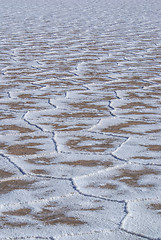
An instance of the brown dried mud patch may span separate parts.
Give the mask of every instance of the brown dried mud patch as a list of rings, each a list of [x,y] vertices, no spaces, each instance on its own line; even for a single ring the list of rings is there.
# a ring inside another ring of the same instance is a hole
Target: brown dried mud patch
[[[1,125],[1,130],[5,130],[18,131],[21,133],[30,133],[35,131],[30,129],[31,128],[20,127],[16,125],[3,125],[2,127]]]
[[[128,128],[132,126],[146,125],[145,124],[147,125],[152,123],[148,123],[144,121],[129,121],[126,123],[124,123],[113,125],[107,128],[102,129],[102,132],[107,133],[113,133],[128,134],[135,134],[142,135],[142,133],[136,133],[129,130],[128,131],[122,128]]]
[[[23,208],[21,209],[20,209],[12,211],[2,212],[4,215],[15,216],[23,216],[28,215],[31,211],[31,209],[27,208]]]
[[[129,85],[121,85],[121,83],[118,87],[118,85],[116,86],[117,85],[104,86],[99,90],[104,91],[108,91],[110,87],[111,92],[112,91],[124,90],[128,91],[129,89]],[[132,86],[130,86],[130,89],[133,90],[138,89],[136,85]]]
[[[0,169],[0,179],[7,178],[13,176],[14,174],[8,171],[7,171]]]
[[[18,180],[6,180],[8,181],[4,181],[0,182],[0,194],[5,194],[11,192],[15,190],[22,189],[27,189],[31,188],[32,184],[36,181],[32,181]]]
[[[150,112],[152,113],[147,112],[143,112],[142,109],[135,109],[135,110],[123,113],[125,114],[123,115],[134,115],[135,118],[135,115],[142,115],[142,119],[146,120],[147,119],[149,114],[152,115],[152,114],[155,115],[155,112]]]
[[[156,129],[154,130],[149,130],[145,132],[147,133],[157,133],[161,132],[161,129]]]
[[[58,115],[54,114],[56,115],[43,115],[43,117],[51,117],[59,119],[63,120],[62,119],[78,118],[82,119],[80,118],[87,118],[92,119],[90,118],[95,118],[99,117],[103,115],[103,113],[90,112],[86,112],[85,111],[81,112],[76,112],[72,113],[71,111],[71,113],[63,112]]]
[[[0,112],[0,120],[10,119],[15,118],[11,113],[7,113],[9,114],[2,112]]]
[[[158,152],[159,151],[160,153],[161,149],[161,145],[141,145],[146,147],[148,147],[146,148],[150,151],[153,151]]]
[[[138,99],[143,100],[147,99],[148,100],[153,98],[160,99],[159,96],[160,98],[161,93],[157,92],[145,92],[143,96],[133,92],[129,92],[127,95],[128,99],[132,99],[130,100],[134,99]]]
[[[3,143],[0,143],[0,147],[1,149],[6,148],[7,145]]]
[[[53,158],[39,157],[37,158],[36,158],[25,160],[26,161],[29,163],[37,165],[53,165],[56,163],[53,163]]]
[[[82,221],[75,217],[70,217],[66,215],[69,210],[65,209],[51,210],[47,208],[43,208],[42,211],[38,212],[38,213],[33,215],[33,217],[37,220],[42,222],[46,225],[53,225],[60,224],[76,226],[83,225],[86,223]],[[65,212],[63,211],[66,210]]]
[[[108,108],[101,105],[94,104],[94,103],[89,101],[87,102],[72,103],[71,103],[68,105],[78,109],[82,110],[83,109],[91,109],[101,111],[107,111],[108,109]]]
[[[46,175],[48,174],[48,172],[42,169],[35,169],[31,171],[33,173],[39,175],[39,174]]]
[[[112,162],[108,161],[104,161],[88,160],[78,160],[76,161],[65,161],[60,163],[62,164],[72,166],[76,166],[91,167],[102,166],[106,168],[112,166],[113,164]]]
[[[157,203],[159,204],[151,204],[149,207],[152,209],[157,211],[157,214],[161,214],[161,204]]]
[[[19,85],[16,84],[11,84],[13,85],[2,85],[0,86],[0,90],[8,89],[15,88]]]
[[[87,185],[87,188],[93,188],[94,189],[95,188],[108,189],[112,190],[117,189],[117,185],[108,183],[104,185],[98,185],[100,186],[93,184],[91,184]]]
[[[52,126],[54,130],[60,131],[65,132],[63,131],[68,132],[66,131],[71,132],[76,131],[80,131],[86,128],[88,128],[90,127],[86,124],[81,123],[83,124],[72,124],[72,123],[68,125],[64,125],[64,124],[60,122],[61,123],[56,123],[52,124],[48,123],[43,123],[43,125],[47,125],[48,127],[48,125]]]
[[[23,155],[32,155],[37,153],[43,150],[41,149],[40,149],[32,147],[33,146],[43,145],[39,143],[29,143],[25,145],[18,145],[20,144],[14,145],[10,145],[12,146],[5,147],[7,151],[9,154],[22,156]]]
[[[70,149],[73,149],[78,151],[93,152],[104,152],[108,149],[113,147],[113,139],[96,139],[91,137],[81,136],[76,139],[78,140],[68,140],[66,144]],[[85,143],[87,142],[91,143],[89,142],[91,141],[96,143],[91,144]],[[84,145],[83,146],[79,146],[80,143],[81,145],[84,141]]]
[[[117,185],[112,184],[108,184],[107,182],[107,184],[99,186],[99,188],[104,189],[117,189]]]
[[[131,187],[154,187],[154,184],[139,184],[138,181],[141,177],[149,175],[160,175],[160,171],[159,170],[155,170],[146,168],[142,170],[132,170],[124,169],[120,171],[120,175],[118,175],[112,178],[113,180],[117,180],[126,184]]]
[[[6,106],[8,106],[8,109],[13,110],[19,110],[30,109],[34,109],[38,110],[43,109],[41,107],[31,106],[32,105],[36,103],[34,102],[24,102],[26,103],[20,102],[16,102],[14,103],[5,103]]]
[[[123,109],[130,109],[134,107],[138,108],[139,107],[143,107],[145,109],[156,109],[157,107],[158,106],[154,106],[146,104],[142,102],[130,102],[130,103],[123,105],[118,108]],[[137,109],[140,110],[140,109],[141,108]]]
[[[129,88],[132,88],[133,86],[136,87],[143,87],[151,85],[149,84],[151,83],[146,83],[138,80],[143,80],[138,76],[134,76],[130,78],[132,79],[127,81],[129,82],[123,81],[121,81],[121,84],[127,85],[128,83]],[[121,80],[125,80],[129,79],[129,77],[122,77]]]
[[[87,208],[82,208],[81,211],[97,211],[105,209],[102,207],[97,207],[95,208],[89,208],[85,209]]]
[[[108,178],[112,180],[116,181],[116,180],[120,182],[124,183],[130,187],[143,188],[150,188],[156,186],[153,184],[148,184],[150,183],[144,184],[138,183],[141,177],[151,175],[156,175],[154,176],[160,175],[160,171],[155,170],[146,168],[142,170],[132,170],[124,169],[120,171],[120,174],[115,174],[117,175],[111,178],[110,175]],[[87,184],[87,188],[99,188],[104,189],[117,190],[119,186],[117,182],[113,183],[107,183],[103,185],[104,184],[98,185],[93,183],[88,185]]]
[[[30,94],[21,94],[17,96],[22,99],[26,99],[29,98],[30,99],[34,97]]]
[[[139,159],[145,160],[149,160],[153,158],[150,157],[140,156],[136,156],[131,158],[136,159],[140,160]]]
[[[19,228],[23,227],[28,225],[27,221],[26,223],[24,222],[10,222],[6,220],[7,221],[3,220],[3,226],[0,226],[1,229],[5,228],[4,227]]]
[[[25,135],[27,136],[23,136],[18,139],[22,140],[35,139],[33,140],[37,139],[45,139],[49,137],[41,135],[37,136],[33,136]]]

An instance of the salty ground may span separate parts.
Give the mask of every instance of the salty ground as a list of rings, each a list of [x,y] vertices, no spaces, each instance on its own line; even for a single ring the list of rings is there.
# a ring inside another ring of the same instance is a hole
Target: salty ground
[[[161,106],[161,0],[80,0],[14,0],[0,1],[0,130],[0,240],[7,240],[115,240],[161,240]]]

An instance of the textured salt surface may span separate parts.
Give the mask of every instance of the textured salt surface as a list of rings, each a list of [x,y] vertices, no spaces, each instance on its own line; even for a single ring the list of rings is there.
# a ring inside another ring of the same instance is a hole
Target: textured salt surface
[[[78,1],[70,0],[49,0],[7,1],[0,0],[0,158],[0,240],[7,240],[42,240],[94,240],[98,239],[123,240],[161,240],[161,194],[160,187],[161,173],[160,167],[161,147],[160,142],[161,122],[161,74],[161,45],[160,41],[161,31],[160,19],[161,9],[160,1],[140,0],[87,0]]]

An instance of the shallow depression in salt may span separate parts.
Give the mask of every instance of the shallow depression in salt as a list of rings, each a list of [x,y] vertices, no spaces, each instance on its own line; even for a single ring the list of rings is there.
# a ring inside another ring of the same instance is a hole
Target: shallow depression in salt
[[[0,158],[0,240],[37,240],[117,240],[157,240],[161,239],[161,230],[160,226],[161,218],[161,172],[160,168],[161,164],[161,66],[161,26],[160,22],[161,4],[159,0],[152,1],[148,0],[81,0],[49,0],[45,1],[25,0],[6,1],[0,0]]]

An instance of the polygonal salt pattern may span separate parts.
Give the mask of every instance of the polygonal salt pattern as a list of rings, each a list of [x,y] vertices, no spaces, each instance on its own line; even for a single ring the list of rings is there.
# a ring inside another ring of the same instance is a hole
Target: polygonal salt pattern
[[[98,1],[90,0],[75,1],[71,0],[51,0],[5,1],[0,0],[0,150],[0,240],[37,240],[100,239],[143,240],[141,239],[157,240],[161,239],[160,224],[160,151],[161,114],[160,107],[161,102],[160,65],[161,61],[160,26],[160,14],[161,4],[159,0],[154,1],[146,0],[102,0]]]

